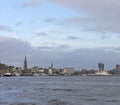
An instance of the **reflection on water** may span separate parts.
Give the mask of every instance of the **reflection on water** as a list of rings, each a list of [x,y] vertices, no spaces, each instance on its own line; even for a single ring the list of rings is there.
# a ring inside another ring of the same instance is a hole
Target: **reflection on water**
[[[89,77],[85,77],[65,76],[61,77],[59,76],[43,76],[39,77],[0,77],[0,105],[119,105],[120,101],[120,77],[114,77],[110,76],[104,77],[97,77],[93,76]]]

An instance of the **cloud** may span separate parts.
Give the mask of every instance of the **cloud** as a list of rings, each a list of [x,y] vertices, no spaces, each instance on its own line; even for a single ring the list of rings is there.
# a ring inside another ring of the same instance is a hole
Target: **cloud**
[[[31,0],[27,2],[24,2],[21,6],[21,8],[32,7],[36,7],[41,5],[41,3],[42,3],[46,0]]]
[[[82,13],[86,14],[85,17],[79,19],[79,17],[73,20],[71,19],[68,20],[68,23],[74,22],[76,24],[82,25],[79,23],[84,23],[82,24],[87,25],[87,21],[90,27],[84,27],[84,31],[99,32],[107,32],[116,33],[120,33],[119,27],[120,27],[119,21],[120,17],[120,12],[119,14],[120,8],[120,1],[108,0],[78,0],[74,0],[74,3],[73,0],[32,0],[28,2],[27,2],[22,5],[22,7],[35,7],[39,6],[43,3],[45,2],[49,2],[53,3],[62,7],[69,8],[71,8],[75,10],[80,13],[82,12]],[[83,21],[81,20],[87,20],[85,21],[81,22]],[[78,23],[76,22],[79,21]]]
[[[69,40],[73,40],[84,39],[82,37],[70,36],[66,38]]]
[[[19,21],[20,22],[18,22],[14,25],[19,26],[23,24],[23,23]]]
[[[66,49],[67,47],[67,49],[71,47],[68,45],[61,45],[60,44],[59,49]]]
[[[75,24],[81,26],[82,25],[86,25],[91,24],[95,21],[91,20],[93,19],[89,17],[67,17],[69,18],[65,18],[61,23],[58,24],[63,25],[72,25],[70,24],[74,25]]]
[[[43,21],[48,22],[53,22],[57,19],[53,18],[47,18]]]
[[[11,65],[17,65],[21,66],[19,65],[23,66],[21,64],[24,56],[25,54],[29,54],[33,49],[34,48],[30,47],[29,43],[23,41],[18,39],[6,37],[0,36],[0,51],[1,49],[0,58],[1,62],[10,64]]]
[[[120,53],[120,47],[107,47],[103,48],[107,51],[110,51],[116,53]]]
[[[37,47],[38,49],[43,50],[53,50],[54,48],[53,47],[45,46],[41,46]]]
[[[101,40],[108,39],[112,38],[111,37],[107,35],[102,35],[101,38]]]
[[[1,25],[0,26],[0,31],[13,32],[13,28],[12,30],[9,26]]]
[[[43,46],[36,48],[31,47],[30,44],[24,41],[17,39],[0,36],[0,51],[1,49],[0,57],[0,61],[9,65],[20,66],[22,67],[23,65],[24,57],[27,53],[28,67],[33,67],[31,66],[37,65],[41,67],[45,67],[48,68],[50,64],[51,61],[53,61],[54,65],[54,67],[58,68],[69,67],[74,67],[78,69],[81,68],[93,68],[97,69],[97,65],[100,60],[102,60],[105,64],[105,68],[109,69],[110,68],[114,68],[115,65],[119,63],[120,56],[119,58],[120,50],[120,48],[104,48],[84,49],[80,49],[69,51],[64,51],[63,48],[67,48],[69,47],[68,45],[64,45],[58,46],[59,50],[55,50],[51,48],[53,47]],[[110,50],[105,50],[108,49],[113,49],[115,51]],[[116,49],[117,52],[115,52]]]
[[[26,7],[36,7],[41,5],[41,4],[45,2],[49,2],[59,5],[63,7],[71,8],[78,11],[80,13],[85,13],[88,17],[87,21],[91,21],[92,18],[92,22],[96,24],[96,27],[93,27],[88,30],[95,31],[105,31],[116,32],[120,32],[118,27],[120,26],[119,22],[120,16],[119,12],[120,10],[120,1],[117,0],[116,2],[113,0],[96,0],[98,1],[94,0],[74,0],[74,2],[71,0],[67,1],[69,0],[32,0],[28,2],[26,2],[21,6]],[[79,20],[78,18],[77,22]],[[85,20],[84,22],[86,23]]]
[[[41,36],[47,36],[47,33],[43,32],[42,33],[36,32],[33,34],[38,36],[36,37]]]
[[[120,17],[120,12],[119,14],[120,8],[119,9],[120,5],[120,1],[117,0],[116,2],[113,0],[96,0],[98,1],[94,0],[74,0],[74,2],[71,0],[67,1],[69,0],[59,0],[61,1],[57,0],[55,1],[51,0],[54,2],[58,4],[59,5],[66,7],[71,8],[80,12],[82,11],[82,12],[86,13],[88,17],[88,21],[94,22],[92,23],[95,24],[95,27],[89,27],[89,31],[104,32],[109,32],[120,33],[120,31],[118,27],[120,27],[119,21]],[[87,31],[88,31],[88,29],[84,29]]]

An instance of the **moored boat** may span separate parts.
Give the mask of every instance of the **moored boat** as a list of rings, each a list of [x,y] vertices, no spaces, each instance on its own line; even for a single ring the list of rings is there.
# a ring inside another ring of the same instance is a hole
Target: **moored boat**
[[[100,72],[96,72],[96,74],[94,75],[99,76],[110,76],[112,74],[110,74],[106,71],[102,71]]]
[[[13,75],[12,74],[8,72],[9,73],[5,73],[3,76],[9,77]]]

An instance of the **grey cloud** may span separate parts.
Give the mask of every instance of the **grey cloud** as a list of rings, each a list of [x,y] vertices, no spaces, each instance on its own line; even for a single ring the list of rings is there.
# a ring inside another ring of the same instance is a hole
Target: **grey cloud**
[[[53,47],[45,46],[41,46],[37,47],[38,49],[43,50],[48,50],[55,49]]]
[[[83,26],[84,25],[86,26],[82,28],[84,29],[84,31],[101,32],[105,32],[120,33],[119,27],[120,27],[119,21],[120,17],[120,12],[119,14],[120,8],[120,1],[118,0],[117,1],[111,0],[74,0],[74,3],[73,0],[32,0],[23,4],[23,7],[35,7],[41,5],[41,3],[46,2],[50,2],[59,5],[63,7],[71,8],[75,10],[76,10],[82,14],[84,12],[86,17],[82,17],[84,18],[82,19],[77,18],[73,20],[71,19],[68,20],[67,23],[73,23],[81,26],[81,22]]]
[[[84,39],[82,37],[70,36],[66,38],[69,40],[73,40]]]
[[[63,49],[70,48],[70,46],[68,45],[61,45],[60,44],[59,49]]]
[[[90,19],[88,17],[88,21],[89,19],[91,22],[91,17],[92,19],[92,20],[96,25],[95,27],[90,27],[89,30],[90,31],[104,32],[102,31],[109,32],[120,33],[120,31],[118,27],[120,27],[119,21],[120,17],[120,12],[119,14],[120,8],[119,9],[120,5],[120,1],[116,0],[118,1],[111,0],[107,1],[109,0],[81,0],[77,1],[79,0],[74,0],[74,2],[71,0],[67,1],[69,0],[64,0],[58,1],[60,0],[54,1],[52,0],[52,1],[57,3],[58,4],[66,7],[75,9],[81,12],[82,11],[83,11],[87,14],[89,14],[90,18]],[[85,26],[85,30],[88,31],[86,28]]]
[[[117,48],[113,47],[108,47],[104,48],[106,51],[111,52],[118,54],[120,54],[120,47],[115,47]],[[119,57],[119,56],[118,55],[118,57]]]
[[[114,21],[107,21],[97,22],[95,26],[93,27],[88,27],[83,29],[84,31],[97,32],[106,33],[104,32],[116,33],[120,33],[120,31],[118,27],[120,27],[120,24],[118,23],[118,19],[116,24]]]
[[[109,50],[117,53],[120,53],[120,47],[114,48],[115,47],[111,48],[108,48],[108,52]]]
[[[90,17],[68,17],[70,18],[66,18],[62,21],[57,24],[60,25],[68,25],[69,27],[69,25],[79,29],[79,30],[88,31],[92,31],[90,32],[94,31],[95,32],[99,30],[100,32],[100,29],[97,29],[97,27],[95,21]]]
[[[22,22],[18,22],[14,25],[18,26],[22,25]]]
[[[91,23],[91,24],[95,22],[91,19],[93,18],[87,17],[68,17],[70,18],[65,18],[62,22],[58,23],[61,25],[71,25],[72,23],[72,25],[76,24],[81,26],[81,25],[85,24],[83,25],[87,25]]]
[[[69,0],[69,3],[68,0],[55,0],[57,1],[52,0],[50,1],[55,2],[60,5],[72,8],[77,10],[86,12],[91,13],[91,16],[99,17],[99,18],[103,19],[107,18],[106,19],[108,18],[112,20],[113,19],[118,17],[119,15],[118,13],[119,13],[118,9],[119,11],[120,2],[117,0],[116,2],[113,0],[108,0],[110,1],[106,0],[96,0],[98,1],[94,0],[74,0],[74,2],[71,0]],[[113,17],[116,16],[117,16],[117,17]]]
[[[51,42],[52,43],[48,42],[47,43],[43,43],[41,44],[48,45],[48,44],[51,45],[55,45],[57,43]]]
[[[115,51],[119,51],[120,53],[120,47],[116,48],[114,48]]]
[[[34,35],[41,36],[47,36],[47,33],[43,32],[42,33],[36,32],[35,31]]]
[[[1,25],[0,26],[0,31],[13,32],[13,28],[12,30],[9,26]]]
[[[0,58],[1,62],[7,63],[11,65],[17,65],[21,66],[23,65],[22,62],[24,58],[23,58],[25,54],[26,54],[30,53],[33,49],[34,48],[30,47],[29,43],[23,41],[18,39],[11,38],[0,36],[0,51],[1,49]]]
[[[43,21],[48,22],[53,22],[57,19],[53,18],[47,18]]]
[[[40,4],[46,1],[44,0],[31,0],[27,2],[25,2],[20,6],[21,8],[32,7],[36,7],[42,5]]]
[[[56,50],[53,49],[47,46],[42,46],[38,48],[32,48],[29,43],[25,42],[21,40],[12,38],[8,38],[0,36],[0,52],[1,50],[0,56],[0,60],[5,63],[16,66],[23,66],[23,63],[25,54],[29,55],[28,56],[27,58],[28,62],[28,67],[30,67],[36,65],[44,67],[49,67],[51,61],[53,61],[54,65],[54,67],[60,67],[62,68],[68,66],[66,67],[84,68],[97,68],[97,64],[101,59],[105,63],[105,67],[108,68],[114,68],[115,65],[119,63],[120,56],[120,52],[118,53],[115,52],[110,50],[105,50],[108,49],[113,49],[111,48],[106,48],[88,49],[79,49],[72,51],[64,51],[60,49],[65,48],[70,46],[63,45]],[[120,48],[112,48],[115,50],[119,51],[120,49]],[[47,49],[51,49],[53,50],[46,50]],[[44,48],[45,50],[43,50]]]
[[[111,37],[107,35],[101,35],[101,40],[108,39],[112,38]]]

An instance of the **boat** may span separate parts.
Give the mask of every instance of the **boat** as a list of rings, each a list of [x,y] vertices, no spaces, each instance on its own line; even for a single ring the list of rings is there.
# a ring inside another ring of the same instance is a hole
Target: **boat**
[[[110,74],[106,71],[99,71],[94,74],[97,76],[108,76],[112,74]]]
[[[8,77],[12,76],[12,74],[8,72],[9,73],[6,73],[2,76]]]
[[[40,74],[38,73],[33,73],[33,76],[40,76]]]

